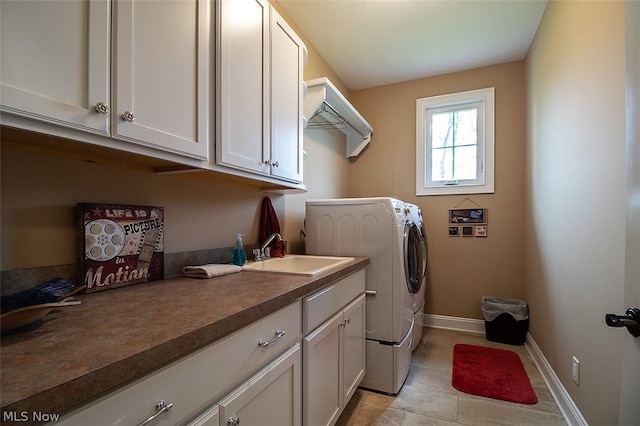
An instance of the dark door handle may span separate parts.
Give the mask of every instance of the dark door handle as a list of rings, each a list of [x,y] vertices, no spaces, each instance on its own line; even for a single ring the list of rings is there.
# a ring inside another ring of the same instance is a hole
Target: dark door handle
[[[611,327],[626,327],[628,332],[635,337],[640,337],[640,309],[635,307],[629,307],[626,311],[624,316],[613,314],[605,314],[605,320],[606,324]]]

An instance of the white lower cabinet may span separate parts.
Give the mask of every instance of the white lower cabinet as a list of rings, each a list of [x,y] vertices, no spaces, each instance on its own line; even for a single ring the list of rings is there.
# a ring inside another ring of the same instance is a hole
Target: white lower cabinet
[[[301,425],[301,352],[300,345],[296,344],[270,364],[192,422],[187,426],[228,426],[247,425],[276,426]]]
[[[365,270],[361,269],[284,308],[176,361],[99,398],[72,412],[63,415],[57,425],[68,426],[134,425],[245,426],[267,426],[334,425],[365,375]]]
[[[320,292],[305,299],[303,303],[305,320],[315,315],[324,307],[331,306],[330,301],[340,300],[336,295],[341,295],[346,297],[340,310],[335,314],[331,309],[325,310],[327,320],[303,338],[303,424],[310,426],[335,424],[350,399],[364,377],[365,369],[365,305],[364,284],[364,269]],[[360,294],[354,299],[349,297],[354,291]]]
[[[343,322],[343,315],[341,311],[303,340],[304,356],[304,416],[306,425],[327,425],[334,424],[337,420],[341,410],[340,391],[340,354],[341,350],[340,339],[340,328]]]
[[[300,345],[297,344],[276,360],[219,402],[220,426],[254,425],[259,426],[297,426],[301,424],[301,354]]]
[[[342,340],[343,346],[343,359],[342,363],[343,367],[343,371],[341,389],[341,395],[343,399],[343,408],[353,395],[364,377],[365,371],[365,295],[363,294],[350,304],[344,311],[344,320],[347,324],[342,328],[343,336]]]
[[[286,388],[282,385],[284,378],[274,378],[271,370],[276,371],[280,368],[290,368],[287,364],[299,359],[299,345],[301,334],[301,312],[300,303],[296,302],[220,340],[87,404],[76,411],[63,415],[57,425],[69,426],[136,425],[157,414],[148,425],[152,426],[184,424],[227,395],[235,388],[260,378],[260,384],[250,388],[256,391],[270,381],[278,392]],[[289,371],[280,373],[292,378],[291,389],[297,389],[297,396],[288,403],[300,405],[299,387],[300,360]],[[172,407],[161,412],[156,405],[161,401]],[[283,359],[284,354],[288,354],[289,358]],[[245,396],[252,393],[247,389]],[[200,424],[213,424],[208,421]],[[243,421],[244,425],[253,423]]]
[[[219,426],[220,423],[219,406],[215,405],[204,413],[194,421],[188,424],[188,426]]]

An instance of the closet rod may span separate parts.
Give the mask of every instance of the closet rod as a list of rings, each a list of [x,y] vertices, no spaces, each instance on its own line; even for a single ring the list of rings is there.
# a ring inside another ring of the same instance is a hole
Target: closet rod
[[[342,116],[330,105],[324,101],[323,101],[322,105],[313,115],[308,121],[307,128],[311,127],[314,128],[324,128],[341,126],[347,126],[353,129],[357,133],[364,139],[367,139],[367,135],[366,135],[361,132],[346,119]],[[312,120],[318,115],[322,113],[322,112],[326,112],[333,117],[338,120],[338,123],[311,123]],[[343,128],[345,127],[338,127]]]

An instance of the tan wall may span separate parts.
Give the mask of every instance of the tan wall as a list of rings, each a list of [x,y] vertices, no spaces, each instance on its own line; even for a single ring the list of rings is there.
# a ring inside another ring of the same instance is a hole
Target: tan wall
[[[618,425],[621,367],[620,348],[630,336],[607,327],[604,321],[605,313],[623,310],[625,243],[625,48],[623,2],[576,2],[550,1],[527,59],[528,127],[528,186],[526,242],[527,297],[531,310],[531,334],[588,423],[594,425]],[[581,361],[580,386],[574,385],[571,376],[571,356],[575,356]]]
[[[426,313],[472,318],[481,318],[480,300],[483,295],[524,298],[524,256],[523,252],[524,230],[523,226],[525,126],[524,62],[515,62],[506,64],[352,92],[352,101],[375,130],[369,147],[351,164],[349,172],[349,195],[354,197],[369,196],[391,196],[419,205],[423,212],[427,229],[429,252],[429,271],[426,304]],[[472,201],[464,201],[466,196],[435,196],[419,197],[415,196],[416,144],[416,99],[431,96],[483,88],[495,86],[496,106],[496,147],[495,194],[468,196]],[[448,209],[458,206],[472,208],[477,204],[488,209],[488,238],[453,238],[448,236]]]
[[[286,211],[286,218],[283,233],[289,242],[289,252],[305,254],[304,237],[300,231],[304,231],[305,203],[307,199],[347,197],[348,169],[349,163],[345,155],[345,143],[343,134],[335,130],[317,129],[319,130],[304,130],[304,143],[306,155],[304,166],[305,182],[308,182],[308,192],[300,194],[285,195],[284,200]]]
[[[342,81],[338,76],[327,64],[319,53],[302,32],[288,16],[281,7],[276,0],[269,0],[274,7],[301,38],[304,42],[308,50],[308,59],[304,69],[304,79],[309,80],[322,77],[328,77],[337,88],[342,92],[345,97],[350,98],[351,93],[347,86]]]
[[[282,229],[283,236],[289,243],[289,251],[293,253],[304,253],[304,229],[305,203],[306,199],[323,198],[338,198],[347,196],[347,176],[349,163],[345,154],[345,136],[338,131],[322,129],[304,130],[304,181],[308,189],[306,193],[288,195],[284,196],[285,214],[285,220]],[[343,82],[327,64],[315,48],[298,28],[288,17],[276,0],[271,0],[272,4],[303,40],[308,50],[308,59],[304,69],[304,77],[305,81],[327,76],[346,97],[350,97],[350,92]]]
[[[89,202],[164,206],[165,210],[165,252],[169,253],[182,251],[233,246],[236,233],[246,233],[246,241],[255,243],[257,239],[259,214],[263,193],[255,189],[225,182],[205,182],[185,176],[171,175],[160,176],[149,172],[131,170],[25,153],[2,150],[2,178],[2,270],[74,263],[77,258],[77,231],[75,207],[78,202]],[[280,217],[282,217],[282,203],[274,196],[273,201]]]
[[[308,188],[307,193],[288,195],[284,196],[285,214],[285,221],[282,233],[289,243],[289,250],[293,253],[305,253],[304,236],[300,231],[304,231],[305,203],[306,199],[323,198],[338,198],[347,196],[347,176],[349,163],[345,154],[345,136],[338,131],[322,129],[304,130],[304,148],[305,152],[304,167],[304,181]],[[308,59],[304,69],[304,81],[327,76],[346,97],[350,98],[350,91],[338,76],[327,64],[315,48],[293,22],[288,17],[276,0],[270,0],[272,4],[303,40],[308,50]]]

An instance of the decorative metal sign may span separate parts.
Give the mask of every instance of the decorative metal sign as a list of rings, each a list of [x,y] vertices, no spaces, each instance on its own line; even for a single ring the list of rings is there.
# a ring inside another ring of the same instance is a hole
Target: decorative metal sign
[[[454,225],[479,224],[487,224],[487,209],[483,208],[477,208],[473,209],[449,209],[449,224]]]
[[[478,237],[482,238],[487,237],[487,225],[488,221],[487,216],[487,209],[482,207],[467,197],[453,208],[449,209],[448,232],[448,236],[455,237],[461,236],[466,237]],[[478,208],[460,208],[458,207],[466,201],[472,203]]]
[[[164,223],[164,213],[161,207],[82,203],[79,205],[80,217],[79,268],[80,279],[86,287],[85,292],[93,292],[164,279],[164,241],[163,237]]]

